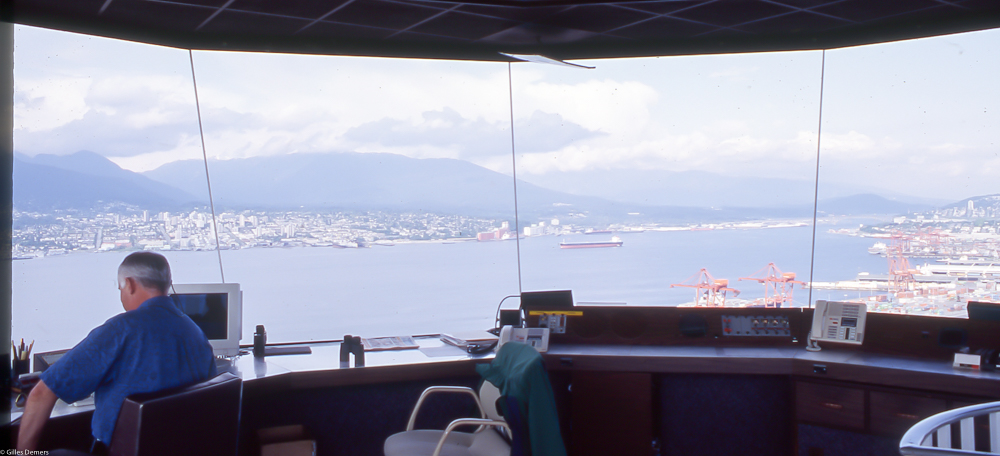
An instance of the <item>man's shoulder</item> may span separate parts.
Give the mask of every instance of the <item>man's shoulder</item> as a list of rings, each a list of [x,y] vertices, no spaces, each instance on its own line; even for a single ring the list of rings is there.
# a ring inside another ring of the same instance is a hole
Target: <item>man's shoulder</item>
[[[125,318],[131,320],[135,319],[164,318],[170,315],[179,316],[180,312],[176,307],[171,298],[164,296],[160,296],[151,298],[132,311],[128,311],[123,314]]]
[[[175,321],[182,315],[170,308],[172,302],[168,300],[166,303],[162,302],[148,302],[133,310],[121,313],[110,318],[102,325],[119,332],[129,332],[147,328],[162,327],[176,324]]]
[[[120,330],[122,328],[128,326],[128,321],[130,317],[127,312],[122,312],[111,317],[107,319],[104,323],[99,326],[95,328],[95,330],[108,329]]]

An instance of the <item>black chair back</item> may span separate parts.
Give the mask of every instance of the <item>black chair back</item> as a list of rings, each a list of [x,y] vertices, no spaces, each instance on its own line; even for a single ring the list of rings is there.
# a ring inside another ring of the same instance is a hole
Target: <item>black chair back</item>
[[[237,453],[242,389],[242,380],[230,373],[223,373],[211,379],[189,386],[156,392],[129,396],[123,404],[110,445],[110,455],[115,456],[161,456],[187,454],[235,456]]]

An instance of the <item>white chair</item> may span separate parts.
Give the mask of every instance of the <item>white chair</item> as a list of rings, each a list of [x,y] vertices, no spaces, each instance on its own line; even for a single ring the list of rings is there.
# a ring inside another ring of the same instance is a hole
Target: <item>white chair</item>
[[[900,454],[905,456],[977,455],[1000,454],[1000,402],[992,402],[953,409],[929,417],[913,425],[904,435],[900,443]],[[974,417],[989,415],[989,452],[976,451]],[[955,423],[959,425],[960,445],[961,449],[952,449],[952,427]]]
[[[488,381],[484,381],[478,395],[471,388],[465,387],[437,386],[428,388],[422,393],[415,406],[405,431],[390,436],[384,444],[384,452],[386,456],[486,456],[509,455],[511,451],[509,440],[511,433],[510,427],[497,410],[496,403],[500,396],[498,388]],[[414,430],[415,421],[422,404],[430,395],[438,393],[452,393],[467,394],[474,398],[480,413],[480,418],[463,418],[452,421],[445,430]],[[456,431],[458,427],[479,426],[472,432]]]

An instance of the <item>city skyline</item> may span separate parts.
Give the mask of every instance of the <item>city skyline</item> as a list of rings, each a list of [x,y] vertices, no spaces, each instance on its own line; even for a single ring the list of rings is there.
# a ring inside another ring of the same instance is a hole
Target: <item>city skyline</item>
[[[220,229],[217,234],[213,227],[213,213],[206,207],[180,211],[151,212],[138,206],[115,203],[102,209],[44,212],[15,210],[12,241],[14,256],[20,259],[64,254],[73,251],[174,250],[214,250],[217,244],[224,249],[271,247],[326,247],[351,248],[392,245],[396,242],[467,240],[505,240],[514,238],[510,220],[454,215],[377,211],[222,210],[214,216]],[[562,220],[557,218],[523,220],[518,229],[521,236],[534,236],[587,234],[589,230],[624,232],[703,230],[748,230],[805,226],[812,223],[807,219],[770,219],[661,223],[621,222],[605,224],[570,217]],[[949,232],[980,233],[995,238],[1000,227],[1000,196],[980,199],[978,206],[973,200],[915,214],[898,215],[864,230],[839,228],[837,232],[843,234],[879,237],[907,224],[924,227],[931,226]],[[835,226],[853,216],[825,216],[818,221],[823,226]]]

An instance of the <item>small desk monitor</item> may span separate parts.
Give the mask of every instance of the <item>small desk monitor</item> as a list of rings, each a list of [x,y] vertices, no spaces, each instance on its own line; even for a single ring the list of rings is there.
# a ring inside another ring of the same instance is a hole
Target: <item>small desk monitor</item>
[[[525,314],[533,310],[546,311],[573,310],[574,305],[571,290],[559,290],[557,291],[545,291],[523,292],[520,296],[520,305]]]
[[[565,333],[567,319],[565,313],[558,313],[573,310],[574,304],[571,290],[558,290],[556,291],[546,291],[524,292],[520,294],[520,307],[527,327],[547,327],[557,334]],[[534,311],[537,319],[531,318]]]
[[[216,283],[214,284],[173,284],[171,296],[176,305],[200,327],[210,343],[216,356],[235,356],[239,354],[239,346],[242,336],[242,293],[238,283]]]
[[[1000,321],[1000,303],[992,302],[983,302],[969,301],[967,305],[968,319],[972,320],[987,321]]]

